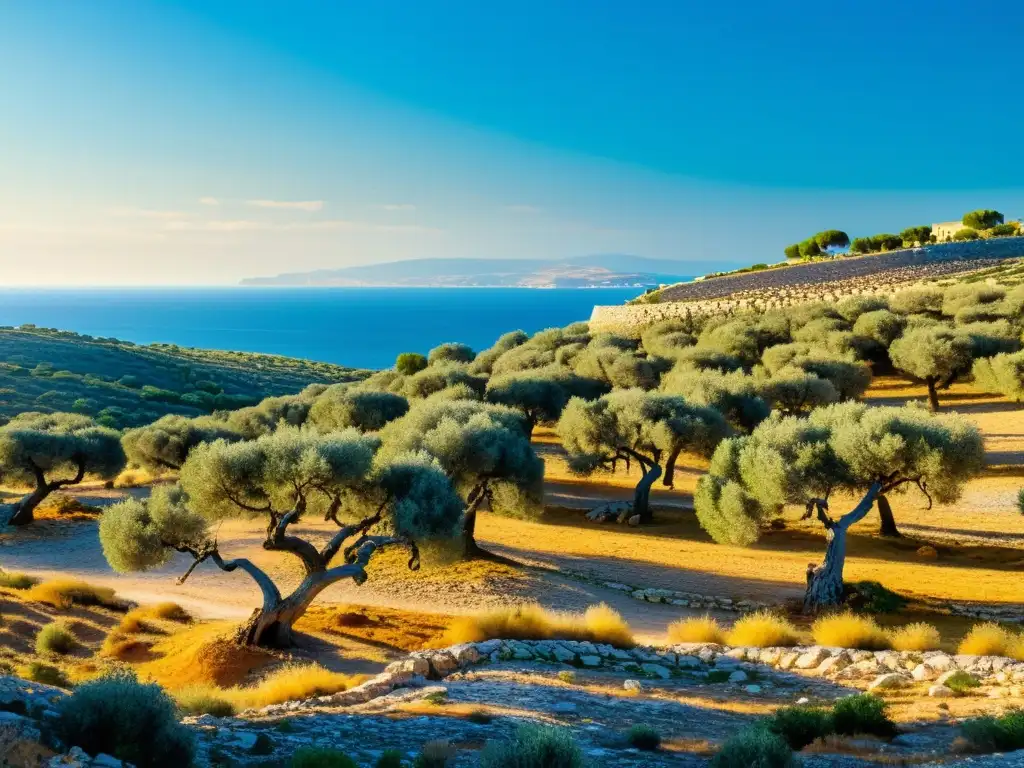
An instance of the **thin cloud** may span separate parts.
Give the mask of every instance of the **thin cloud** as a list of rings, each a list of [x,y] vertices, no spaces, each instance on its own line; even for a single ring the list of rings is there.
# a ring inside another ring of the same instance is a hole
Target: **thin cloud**
[[[444,230],[416,225],[383,225],[366,222],[342,220],[329,220],[302,222],[271,222],[251,220],[229,220],[195,221],[182,220],[166,222],[165,230],[179,232],[201,232],[234,233],[257,231],[281,233],[316,232],[332,231],[360,233],[422,234],[439,234]]]
[[[108,213],[113,216],[132,218],[154,219],[167,220],[182,218],[186,215],[179,211],[148,209],[129,207],[118,207],[109,209]]]
[[[222,202],[216,197],[205,196],[200,198],[199,198],[198,202],[203,205],[212,206],[219,206]]]
[[[384,204],[380,208],[390,211],[412,211],[416,210],[417,206],[413,204]]]
[[[299,210],[311,212],[316,212],[322,210],[324,206],[324,201],[320,200],[304,201],[287,201],[267,200],[248,200],[247,205],[263,208],[291,210]]]

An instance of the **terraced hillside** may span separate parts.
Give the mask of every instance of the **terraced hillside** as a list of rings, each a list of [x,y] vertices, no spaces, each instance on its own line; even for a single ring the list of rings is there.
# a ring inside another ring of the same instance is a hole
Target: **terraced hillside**
[[[117,428],[145,424],[167,413],[194,415],[253,404],[268,396],[297,392],[309,384],[343,382],[361,378],[369,372],[334,365],[271,355],[180,348],[174,345],[138,345],[124,341],[80,335],[70,332],[24,326],[17,328],[0,328],[0,417],[6,418],[25,411],[76,411],[97,417],[101,422]]]
[[[1024,257],[1024,238],[1001,238],[990,240],[943,244],[859,257],[843,258],[712,278],[700,281],[669,286],[648,296],[648,302],[703,301],[759,292],[806,287],[829,283],[861,282],[868,286],[879,281],[886,283],[903,283],[952,275],[976,269],[984,265],[977,262]]]

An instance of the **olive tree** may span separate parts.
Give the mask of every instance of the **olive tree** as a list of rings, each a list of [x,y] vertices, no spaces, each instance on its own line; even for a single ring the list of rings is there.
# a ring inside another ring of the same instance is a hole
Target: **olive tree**
[[[305,422],[313,399],[307,395],[291,395],[266,398],[257,405],[230,411],[225,420],[228,428],[238,433],[245,439],[252,439],[272,432],[280,426],[300,426]]]
[[[599,469],[614,470],[620,461],[628,465],[634,461],[640,466],[641,476],[634,493],[634,514],[639,516],[641,522],[649,522],[651,518],[649,499],[651,488],[663,472],[663,464],[672,472],[679,454],[685,450],[708,456],[730,430],[722,414],[712,408],[690,404],[681,397],[632,389],[615,391],[593,402],[574,397],[566,407],[556,428],[569,458],[569,468],[578,474],[587,475]]]
[[[220,439],[233,442],[243,437],[225,422],[211,417],[190,418],[169,413],[149,425],[127,430],[121,440],[128,463],[156,473],[179,470],[184,463],[190,451],[198,445]]]
[[[544,368],[524,371],[493,377],[489,380],[485,396],[489,402],[514,408],[523,414],[528,437],[532,436],[535,426],[540,423],[549,424],[557,421],[569,399],[574,396],[593,399],[607,392],[609,387],[603,380],[581,376],[564,366],[552,365]]]
[[[929,405],[934,412],[939,408],[938,390],[947,388],[961,375],[969,370],[972,360],[972,343],[970,338],[942,325],[928,325],[909,328],[890,345],[889,354],[892,363],[896,368],[917,380],[924,382],[928,389]]]
[[[195,447],[180,471],[180,486],[157,488],[148,500],[130,499],[109,508],[101,519],[99,536],[107,562],[118,572],[145,571],[168,563],[176,551],[189,554],[193,561],[178,583],[183,583],[198,565],[208,561],[224,572],[242,571],[249,575],[262,592],[262,604],[239,631],[238,640],[246,645],[290,645],[293,625],[326,587],[348,578],[361,585],[367,578],[366,566],[375,553],[393,545],[410,549],[409,567],[418,568],[418,541],[451,538],[456,534],[462,506],[447,477],[432,459],[419,454],[396,457],[385,463],[374,465],[375,439],[352,430],[326,435],[286,427],[251,441],[231,443],[219,441]],[[285,595],[270,573],[246,558],[224,559],[214,524],[226,519],[258,520],[265,529],[262,549],[295,557],[304,574],[297,588]],[[294,527],[309,515],[317,515],[335,524],[338,530],[320,542]]]
[[[379,430],[387,423],[401,417],[408,411],[409,405],[405,397],[389,392],[356,389],[346,384],[336,384],[328,388],[315,399],[308,412],[307,423],[322,433],[337,431],[352,427],[362,432],[370,432]]]
[[[422,354],[410,352],[407,352],[398,354],[394,367],[396,371],[406,376],[410,376],[426,368],[428,364],[427,358]]]
[[[941,289],[932,287],[922,287],[903,290],[896,293],[890,300],[890,309],[897,314],[906,315],[919,315],[924,314],[937,316],[941,314],[944,297],[944,293]]]
[[[379,458],[383,460],[413,452],[423,452],[435,458],[452,482],[463,503],[462,527],[465,558],[493,557],[477,545],[475,533],[478,512],[485,507],[498,514],[537,516],[543,511],[543,462],[536,454],[527,435],[523,416],[510,408],[476,401],[430,398],[414,405],[405,416],[385,426],[379,434],[382,444]]]
[[[489,348],[477,354],[472,363],[470,369],[475,374],[490,374],[494,364],[500,357],[510,350],[527,342],[529,338],[527,334],[521,330],[517,330],[504,334]]]
[[[482,394],[486,385],[486,379],[471,373],[467,365],[455,363],[436,363],[421,371],[404,379],[401,385],[401,394],[410,399],[419,398],[425,398],[446,389],[463,385],[474,391],[478,396]]]
[[[800,250],[800,244],[790,244],[784,248],[784,253],[787,259],[794,260],[800,258],[801,255]]]
[[[430,350],[427,357],[429,365],[456,363],[466,364],[472,362],[475,357],[475,353],[468,345],[454,342],[448,342],[440,345]]]
[[[839,400],[859,399],[869,387],[872,379],[871,370],[867,364],[847,356],[821,351],[812,345],[804,343],[795,343],[769,347],[762,356],[762,364],[773,376],[786,368],[794,368],[828,381],[834,388]]]
[[[695,507],[700,524],[716,542],[747,546],[757,541],[767,522],[780,514],[786,504],[803,506],[806,518],[815,515],[826,529],[827,549],[822,565],[808,567],[805,609],[812,612],[840,604],[844,599],[843,577],[848,529],[868,514],[878,498],[915,486],[931,499],[947,503],[957,500],[966,481],[983,467],[983,446],[979,432],[961,417],[935,416],[917,407],[869,407],[856,403],[846,403],[816,410],[807,418],[775,417],[762,424],[749,435],[725,440],[714,453],[708,473],[699,480],[695,494]],[[838,491],[862,496],[851,511],[834,520],[829,513],[829,498]]]
[[[793,366],[786,366],[769,376],[757,376],[757,393],[775,410],[788,415],[804,414],[816,408],[835,403],[840,399],[839,393],[829,380],[820,377],[815,374]]]
[[[0,517],[6,525],[24,525],[33,522],[35,510],[46,497],[64,487],[80,483],[87,475],[106,480],[115,478],[125,465],[125,456],[117,431],[97,425],[91,418],[80,414],[26,412],[14,417],[0,429],[0,483],[22,487],[31,487],[31,491],[17,501],[0,510]]]
[[[997,354],[991,357],[981,358],[975,361],[972,370],[973,377],[978,388],[986,392],[998,393],[1015,402],[1024,402],[1024,352]]]

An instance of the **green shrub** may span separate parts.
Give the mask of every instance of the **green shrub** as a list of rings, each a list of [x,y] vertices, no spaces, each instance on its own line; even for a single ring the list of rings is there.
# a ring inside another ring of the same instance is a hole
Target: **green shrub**
[[[57,705],[59,716],[56,722],[57,733],[64,743],[79,746],[91,755],[106,753],[141,768],[176,768],[192,764],[195,748],[192,732],[179,722],[175,703],[157,684],[140,684],[132,672],[122,671],[84,684]]]
[[[54,666],[38,662],[31,662],[26,669],[26,677],[31,680],[42,684],[65,688],[70,688],[70,683],[62,671],[58,668]]]
[[[896,726],[886,713],[888,705],[885,701],[871,694],[857,694],[840,699],[833,705],[832,720],[834,732],[841,735],[869,734],[887,738],[896,735]]]
[[[290,768],[358,768],[356,763],[342,751],[330,748],[304,747],[299,749],[293,754],[290,764]]]
[[[569,730],[548,726],[524,726],[518,730],[514,740],[499,742],[489,742],[481,754],[481,768],[582,768],[584,761],[582,752]]]
[[[629,729],[627,739],[631,746],[641,750],[650,751],[656,750],[661,745],[661,737],[658,731],[649,725],[643,724],[636,724]]]
[[[999,717],[985,716],[968,720],[962,724],[963,735],[974,750],[985,752],[1007,752],[1024,748],[1024,711],[1014,710]]]
[[[799,750],[819,739],[834,733],[831,712],[825,708],[798,705],[781,708],[763,723],[771,731],[782,737],[792,749]]]
[[[389,749],[382,754],[375,763],[374,768],[402,768],[404,763],[402,751],[394,749]]]
[[[267,734],[262,732],[257,735],[255,742],[249,750],[249,754],[257,756],[267,756],[273,753],[275,746],[273,739]]]
[[[38,583],[38,580],[25,574],[18,573],[0,572],[0,587],[4,588],[21,590],[28,589]]]
[[[790,768],[797,765],[790,747],[781,736],[765,728],[755,726],[743,730],[726,741],[710,762],[711,768]]]
[[[959,695],[963,695],[980,686],[980,682],[972,675],[963,671],[957,671],[945,680],[945,685],[955,693]]]
[[[414,762],[414,768],[446,768],[454,761],[457,750],[451,743],[445,740],[435,740],[424,744]]]
[[[35,642],[35,650],[37,654],[67,654],[77,645],[77,641],[73,634],[61,623],[55,622],[42,627],[38,633]]]
[[[857,611],[875,614],[882,614],[897,613],[904,609],[907,603],[906,599],[876,581],[861,581],[851,584],[844,585],[846,590],[845,601],[848,606]]]
[[[576,672],[571,670],[563,670],[558,672],[557,676],[559,680],[565,683],[570,684],[575,684],[577,677]]]
[[[230,701],[217,695],[211,690],[203,686],[192,687],[176,692],[175,697],[179,710],[185,714],[194,715],[208,714],[217,717],[230,717],[235,714],[236,708]]]

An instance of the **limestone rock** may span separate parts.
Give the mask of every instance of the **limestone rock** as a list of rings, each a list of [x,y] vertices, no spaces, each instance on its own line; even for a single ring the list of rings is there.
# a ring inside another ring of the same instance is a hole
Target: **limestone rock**
[[[816,668],[827,658],[831,655],[826,648],[815,646],[808,649],[796,659],[794,666],[798,669],[812,669]]]
[[[908,678],[901,673],[895,672],[891,672],[880,675],[868,686],[868,691],[894,689],[904,687],[909,683]]]
[[[943,698],[949,698],[955,696],[955,694],[953,690],[944,685],[938,684],[934,684],[928,688],[928,694],[930,697]]]

